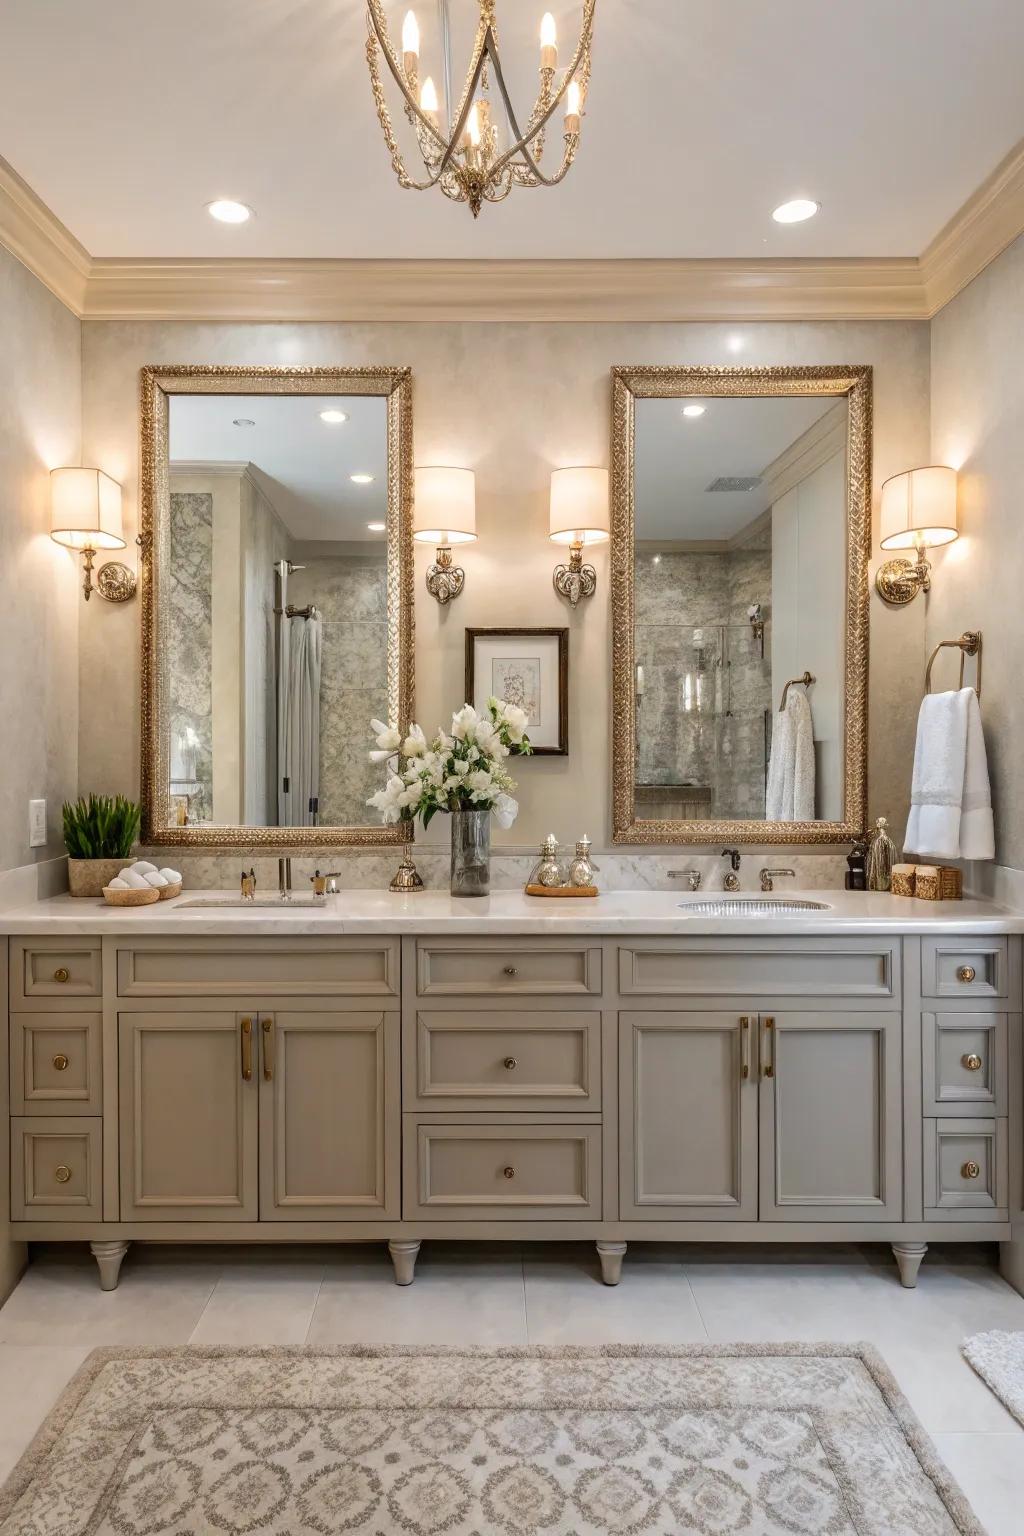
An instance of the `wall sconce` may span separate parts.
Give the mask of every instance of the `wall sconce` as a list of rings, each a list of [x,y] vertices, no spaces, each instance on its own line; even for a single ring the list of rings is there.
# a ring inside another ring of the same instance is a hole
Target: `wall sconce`
[[[581,597],[591,597],[596,589],[597,578],[594,566],[582,564],[583,546],[606,542],[609,537],[609,475],[607,469],[591,466],[575,466],[552,471],[550,490],[549,536],[552,541],[569,545],[569,563],[556,566],[553,575],[554,589],[575,608]]]
[[[51,537],[56,543],[81,553],[84,563],[83,597],[88,601],[95,588],[107,601],[126,602],[135,594],[137,583],[135,574],[121,562],[108,562],[100,568],[94,588],[92,577],[94,558],[98,551],[126,548],[122,533],[121,486],[100,469],[80,467],[60,467],[50,470]]]
[[[452,563],[452,545],[476,540],[475,507],[475,473],[467,468],[443,467],[418,467],[415,471],[415,502],[413,522],[413,538],[420,542],[434,543],[437,547],[436,560],[427,571],[426,586],[428,591],[442,606],[459,596],[464,588],[465,571]]]
[[[947,466],[928,466],[913,469],[890,478],[883,483],[881,495],[881,549],[886,550],[914,549],[916,559],[896,558],[883,563],[876,575],[876,589],[886,603],[897,607],[911,602],[919,591],[930,591],[931,567],[924,553],[925,549],[950,543],[958,537],[957,512],[957,471]]]

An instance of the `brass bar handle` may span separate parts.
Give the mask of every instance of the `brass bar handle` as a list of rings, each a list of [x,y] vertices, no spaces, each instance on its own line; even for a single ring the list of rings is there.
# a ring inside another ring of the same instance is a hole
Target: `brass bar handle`
[[[764,1078],[773,1079],[775,1075],[775,1018],[769,1015],[764,1021],[765,1034],[767,1043],[767,1049],[764,1070]]]
[[[739,1021],[741,1034],[741,1075],[744,1080],[749,1079],[750,1073],[749,1047],[750,1043],[750,1016],[741,1016]]]
[[[962,984],[972,984],[976,977],[976,971],[974,967],[969,965],[963,965],[958,968],[957,973],[957,978]]]
[[[241,1073],[243,1081],[248,1082],[252,1080],[252,1034],[253,1022],[250,1017],[244,1017],[241,1021]]]
[[[269,1082],[273,1080],[273,1017],[264,1017],[261,1021],[261,1025],[263,1040],[262,1073],[264,1081]]]

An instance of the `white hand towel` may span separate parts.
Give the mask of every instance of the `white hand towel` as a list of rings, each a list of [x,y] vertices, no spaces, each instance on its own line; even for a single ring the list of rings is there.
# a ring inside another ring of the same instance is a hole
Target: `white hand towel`
[[[815,780],[815,763],[812,719],[808,700],[802,692],[791,689],[787,698],[786,709],[775,715],[766,794],[766,819],[774,821],[801,821],[814,819]]]
[[[919,715],[912,786],[912,801],[905,842],[906,851],[925,857],[987,859],[994,858],[994,832],[986,754],[978,700],[973,687],[924,697]]]

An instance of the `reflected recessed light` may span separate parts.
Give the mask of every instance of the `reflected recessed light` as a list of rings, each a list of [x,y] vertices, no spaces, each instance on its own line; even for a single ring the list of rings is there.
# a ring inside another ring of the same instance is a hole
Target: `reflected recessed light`
[[[349,476],[351,482],[358,485],[366,485],[374,482],[374,476],[367,473],[356,473]]]
[[[683,406],[682,415],[689,418],[697,418],[703,415],[706,409],[703,405],[694,403]]]
[[[337,409],[327,409],[319,413],[321,420],[329,424],[339,424],[343,423],[348,419],[346,413]]]
[[[255,426],[255,421],[250,418],[233,418],[233,424],[238,427],[250,428]]]
[[[652,557],[652,564],[657,565],[661,564],[661,555],[657,554]]]
[[[217,221],[228,224],[241,224],[246,222],[253,216],[253,210],[243,203],[229,199],[217,199],[207,205],[207,212]]]
[[[776,207],[773,211],[772,216],[775,221],[782,224],[798,223],[806,220],[816,215],[820,208],[820,204],[813,200],[802,198],[797,198],[784,203]]]
[[[726,344],[727,348],[730,352],[737,353],[743,350],[744,344],[744,339],[741,335],[733,334],[726,339]]]
[[[368,531],[375,533],[386,532],[386,523],[380,522],[371,522],[366,525]]]

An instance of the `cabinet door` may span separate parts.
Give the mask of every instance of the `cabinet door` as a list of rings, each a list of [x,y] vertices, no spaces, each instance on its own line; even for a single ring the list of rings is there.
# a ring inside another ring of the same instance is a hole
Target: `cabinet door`
[[[761,1016],[760,1213],[761,1220],[857,1222],[899,1220],[902,1216],[902,1176],[901,1020],[899,1014],[810,1011]]]
[[[757,1087],[754,1065],[757,1014],[637,1011],[621,1013],[619,1025],[621,1116],[620,1213],[621,1219],[670,1220],[755,1220],[757,1216]]]
[[[255,1016],[226,1011],[180,1012],[120,1013],[119,1042],[121,1168],[121,1219],[128,1221],[249,1221],[257,1218],[257,1109]]]
[[[260,1098],[260,1220],[368,1220],[398,1217],[400,1210],[399,1017],[398,1013],[283,1010],[259,1014],[261,1045]]]

